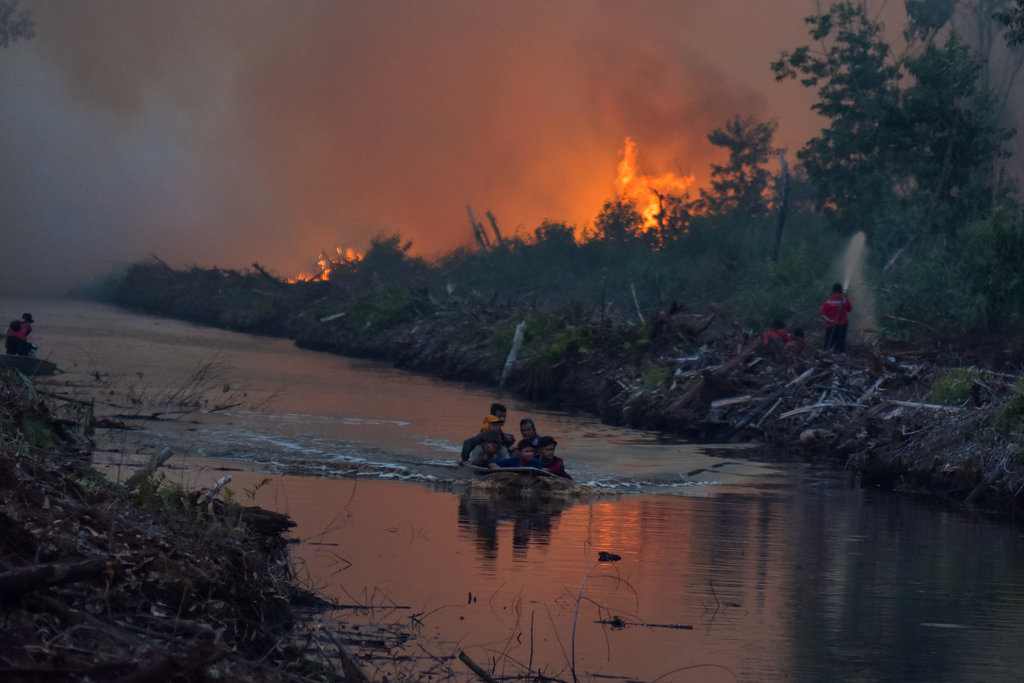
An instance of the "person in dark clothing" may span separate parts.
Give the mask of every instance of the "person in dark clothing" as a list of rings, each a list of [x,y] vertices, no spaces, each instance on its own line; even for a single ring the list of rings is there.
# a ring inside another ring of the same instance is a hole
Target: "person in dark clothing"
[[[481,429],[478,433],[464,441],[460,453],[460,463],[469,460],[470,452],[475,448],[482,443],[484,434],[491,431],[496,432],[499,436],[499,442],[504,445],[505,439],[501,428],[504,420],[490,414],[484,418]]]
[[[494,431],[488,431],[483,433],[481,443],[472,450],[469,456],[469,464],[478,467],[488,467],[496,461],[511,457],[509,451],[501,444],[499,435]]]
[[[563,478],[572,479],[565,469],[563,459],[555,455],[555,450],[558,442],[552,437],[546,436],[540,438],[538,444],[540,452],[540,458],[543,469]]]
[[[488,466],[491,468],[528,467],[543,469],[541,461],[535,454],[534,447],[531,441],[524,439],[519,442],[516,451],[519,455],[498,460]]]

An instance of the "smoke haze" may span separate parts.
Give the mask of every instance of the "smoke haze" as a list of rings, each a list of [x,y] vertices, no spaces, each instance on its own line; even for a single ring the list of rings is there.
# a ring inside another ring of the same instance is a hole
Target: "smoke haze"
[[[399,233],[413,242],[413,253],[429,257],[472,242],[465,206],[472,205],[479,219],[490,209],[505,233],[531,233],[545,218],[584,228],[614,194],[615,171],[626,136],[637,141],[641,172],[695,174],[698,187],[706,181],[709,164],[724,161],[706,135],[735,115],[779,122],[776,144],[793,152],[821,126],[808,108],[814,96],[795,83],[776,84],[769,65],[781,52],[808,42],[803,18],[816,10],[814,0],[778,3],[737,0],[544,2],[394,1],[387,2],[150,0],[70,2],[39,0],[20,5],[34,13],[36,36],[0,51],[0,211],[5,243],[0,254],[0,291],[54,293],[154,254],[174,266],[245,268],[257,262],[283,278],[314,269],[319,251],[351,246],[363,252],[374,235]]]

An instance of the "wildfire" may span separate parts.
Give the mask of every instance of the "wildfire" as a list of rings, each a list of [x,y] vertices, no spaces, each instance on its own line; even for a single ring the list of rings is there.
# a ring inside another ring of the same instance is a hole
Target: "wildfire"
[[[331,273],[341,268],[350,266],[362,260],[363,254],[350,247],[343,249],[336,246],[337,257],[328,256],[323,250],[315,261],[321,271],[316,274],[301,273],[293,278],[289,278],[285,281],[291,284],[301,282],[329,281]]]
[[[618,166],[615,184],[618,193],[622,198],[635,201],[638,212],[644,217],[644,229],[657,227],[662,208],[662,198],[669,196],[685,196],[696,177],[692,174],[680,176],[673,173],[668,173],[658,176],[639,175],[636,167],[637,151],[637,144],[628,136],[625,140],[621,161]]]

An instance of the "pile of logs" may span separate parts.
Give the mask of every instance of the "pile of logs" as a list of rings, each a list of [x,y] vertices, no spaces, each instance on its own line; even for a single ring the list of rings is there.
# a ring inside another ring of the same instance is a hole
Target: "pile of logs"
[[[752,441],[776,445],[825,447],[849,454],[898,446],[917,433],[938,428],[948,428],[973,410],[1006,394],[1015,376],[978,370],[977,390],[968,405],[940,405],[923,400],[936,378],[946,370],[923,361],[882,354],[876,347],[863,355],[831,354],[819,351],[811,352],[805,358],[781,357],[771,354],[755,339],[725,361],[690,374],[682,373],[681,388],[665,399],[672,403],[672,410],[693,424],[704,424],[703,434],[714,434],[720,441]]]

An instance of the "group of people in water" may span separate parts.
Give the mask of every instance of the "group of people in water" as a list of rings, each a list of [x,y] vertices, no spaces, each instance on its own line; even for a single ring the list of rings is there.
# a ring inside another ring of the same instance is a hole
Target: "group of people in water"
[[[558,442],[551,436],[539,436],[534,421],[525,417],[518,423],[521,437],[518,441],[514,435],[504,432],[504,425],[508,410],[501,403],[493,403],[478,433],[464,441],[458,464],[494,469],[501,468],[524,467],[541,469],[567,479],[573,479],[565,469],[564,461],[554,453]]]

